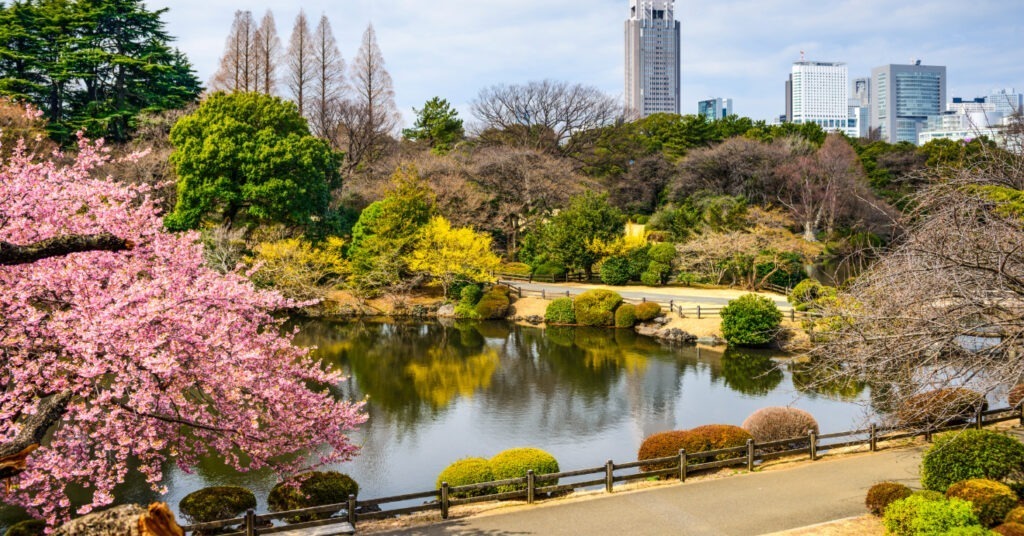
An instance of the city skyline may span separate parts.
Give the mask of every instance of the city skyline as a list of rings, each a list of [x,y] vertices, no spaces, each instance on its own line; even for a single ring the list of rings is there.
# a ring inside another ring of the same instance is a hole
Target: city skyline
[[[395,85],[398,105],[408,126],[413,108],[436,95],[448,99],[469,119],[469,104],[483,86],[549,78],[592,85],[612,95],[623,97],[624,55],[622,24],[629,0],[595,0],[585,5],[564,0],[498,0],[486,3],[445,0],[429,3],[358,0],[337,4],[321,0],[298,3],[275,0],[245,5],[217,0],[180,0],[152,3],[153,8],[168,7],[167,29],[194,64],[204,83],[214,72],[236,8],[251,9],[258,19],[268,7],[273,11],[282,40],[286,41],[299,6],[313,19],[324,13],[330,18],[346,62],[353,58],[363,29],[372,21]],[[808,60],[847,62],[851,79],[869,75],[873,67],[890,63],[905,64],[918,57],[927,64],[948,66],[950,96],[982,96],[999,87],[1024,87],[1024,73],[1014,60],[1024,19],[1024,6],[980,0],[967,8],[960,2],[938,0],[921,9],[910,2],[873,0],[825,6],[806,0],[733,1],[710,5],[678,1],[675,14],[682,26],[682,114],[696,114],[698,101],[720,95],[730,95],[747,117],[766,120],[784,113],[783,83],[803,50]]]

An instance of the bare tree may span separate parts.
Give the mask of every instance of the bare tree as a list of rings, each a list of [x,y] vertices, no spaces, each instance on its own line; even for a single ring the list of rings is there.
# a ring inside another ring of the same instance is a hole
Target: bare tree
[[[255,60],[256,68],[256,77],[254,90],[269,95],[276,95],[277,75],[277,69],[281,51],[281,44],[277,33],[275,21],[272,12],[268,9],[254,35]]]
[[[398,125],[399,116],[395,102],[392,80],[385,66],[384,58],[378,45],[374,28],[372,24],[365,30],[359,51],[353,62],[350,75],[352,96],[342,107],[340,135],[347,158],[347,169],[351,171],[381,158],[389,147],[393,145],[393,135]]]
[[[238,10],[236,14],[228,37],[226,41],[225,50],[221,58],[219,68],[211,80],[210,84],[211,90],[236,91],[252,91],[256,89],[257,83],[257,59],[255,39],[256,25],[251,12]]]
[[[802,227],[805,240],[812,242],[817,240],[816,233],[823,228],[830,236],[838,218],[845,215],[858,196],[866,193],[866,178],[858,157],[849,144],[839,135],[833,134],[828,136],[822,147],[814,153],[794,158],[781,167],[781,174],[784,178],[783,188],[779,193],[779,201],[790,209]]]
[[[336,134],[340,111],[347,89],[344,75],[345,65],[328,20],[325,14],[320,20],[313,36],[312,43],[313,52],[312,56],[313,74],[308,117],[311,129],[314,134],[331,142],[337,149]]]
[[[907,228],[900,243],[836,299],[822,305],[823,318],[814,324],[818,345],[811,354],[820,378],[865,381],[875,385],[872,402],[901,424],[938,423],[964,415],[959,404],[921,404],[923,395],[940,388],[964,386],[991,398],[1024,379],[1024,210],[1024,158],[992,150],[987,162],[972,169],[960,169],[953,177],[928,187],[914,198],[916,210],[906,216]]]
[[[309,118],[309,104],[308,100],[315,75],[314,64],[315,51],[314,46],[314,37],[310,31],[307,19],[304,11],[300,10],[292,30],[286,54],[284,68],[285,68],[284,81],[287,88],[303,116]]]
[[[498,85],[483,89],[472,105],[472,110],[479,123],[476,133],[487,139],[494,139],[519,146],[528,147],[556,154],[570,155],[578,152],[582,139],[578,134],[608,125],[623,116],[623,111],[618,101],[594,87],[557,81],[545,80],[531,82],[521,85]]]

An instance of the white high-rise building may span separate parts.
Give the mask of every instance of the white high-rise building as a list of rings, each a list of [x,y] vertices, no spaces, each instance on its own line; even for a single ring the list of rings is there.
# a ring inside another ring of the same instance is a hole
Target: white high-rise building
[[[674,14],[674,0],[630,0],[630,16],[625,25],[625,104],[627,109],[641,117],[657,113],[680,113],[680,25]]]
[[[832,62],[798,61],[793,64],[791,72],[792,80],[792,121],[797,124],[815,123],[827,131],[846,131],[849,120],[849,77],[846,63]]]

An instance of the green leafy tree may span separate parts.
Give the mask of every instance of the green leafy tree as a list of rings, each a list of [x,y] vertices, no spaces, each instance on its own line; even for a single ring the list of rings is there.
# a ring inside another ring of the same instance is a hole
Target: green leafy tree
[[[279,223],[294,226],[307,226],[328,215],[329,192],[340,185],[339,169],[342,155],[330,149],[327,143],[311,135],[305,121],[293,103],[258,93],[214,93],[193,114],[183,117],[171,130],[170,139],[175,149],[170,158],[178,178],[178,197],[175,209],[164,221],[168,228],[178,230],[197,228],[204,221]]]
[[[202,88],[185,56],[168,45],[172,39],[165,31],[162,17],[166,9],[150,11],[141,0],[30,0],[0,7],[0,94],[31,102],[45,112],[51,135],[60,142],[71,141],[76,130],[83,130],[90,136],[125,141],[129,136],[139,113],[179,108],[196,100]]]
[[[607,194],[600,195],[589,191],[584,194],[571,199],[569,207],[555,215],[542,230],[542,247],[548,259],[558,262],[569,268],[584,271],[588,279],[592,274],[593,265],[600,259],[600,254],[592,246],[596,241],[609,242],[622,237],[627,217],[619,210],[609,204]]]
[[[493,281],[492,273],[500,264],[500,260],[491,250],[491,237],[467,227],[452,229],[450,222],[442,216],[435,216],[421,229],[418,241],[408,260],[410,270],[425,273],[437,280],[447,296],[452,285],[458,280],[480,283]]]
[[[403,138],[413,141],[423,141],[427,143],[435,154],[444,154],[448,152],[460,141],[464,139],[463,120],[459,119],[457,111],[450,105],[448,101],[439,97],[435,97],[426,102],[423,108],[419,110],[414,109],[417,118],[413,128],[403,130]]]
[[[400,168],[393,174],[391,190],[382,200],[372,203],[361,214],[352,231],[352,242],[348,252],[353,275],[351,282],[356,289],[367,294],[373,294],[400,283],[405,275],[409,274],[408,258],[417,245],[421,228],[427,224],[436,213],[435,197],[433,192],[413,168]]]

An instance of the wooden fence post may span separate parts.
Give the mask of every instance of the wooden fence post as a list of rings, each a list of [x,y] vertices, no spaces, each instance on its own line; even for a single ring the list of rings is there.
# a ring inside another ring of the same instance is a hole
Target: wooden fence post
[[[932,441],[932,432],[930,426],[931,425],[926,425],[924,436],[926,442],[931,443]]]
[[[535,475],[534,471],[532,469],[527,471],[527,504],[533,504],[535,500],[535,488],[536,484]]]
[[[245,513],[245,532],[246,536],[255,536],[255,513],[253,509],[248,509]]]
[[[448,482],[442,482],[441,486],[440,495],[440,499],[441,515],[442,519],[447,519],[449,516],[449,486]]]
[[[567,289],[565,293],[567,298],[570,297],[571,297],[569,289],[568,291]]]
[[[607,460],[605,467],[605,487],[607,493],[612,493],[613,489],[614,480],[613,470],[614,472],[614,465],[612,460]]]
[[[754,451],[755,453],[754,445],[754,441],[751,439],[747,439],[747,469],[752,472],[754,468]]]
[[[542,289],[541,292],[541,297],[546,300],[546,294],[545,289]]]
[[[701,319],[701,308],[698,304],[696,309],[697,311],[697,318],[698,320]]]
[[[670,300],[670,313],[674,312],[674,300]]]
[[[815,432],[811,431],[809,435],[810,457],[811,461],[815,461],[817,458],[817,438]]]
[[[869,438],[870,446],[870,452],[877,452],[877,428],[875,423],[872,423],[870,427],[870,434]]]
[[[646,303],[647,299],[646,301],[646,297],[642,297],[642,303]]]
[[[354,528],[356,525],[357,518],[356,513],[356,496],[353,494],[349,494],[348,499],[347,515],[348,521]]]
[[[982,408],[978,407],[976,410],[975,421],[975,428],[981,431],[983,424],[983,419]]]
[[[1018,408],[1019,420],[1019,424],[1023,426],[1024,426],[1024,405],[1023,405]]]
[[[680,482],[685,482],[687,475],[687,455],[685,449],[679,449],[679,461],[680,465],[679,472],[679,476]]]
[[[791,321],[794,321],[795,323],[796,312],[795,308],[794,308],[792,309],[791,310]]]

